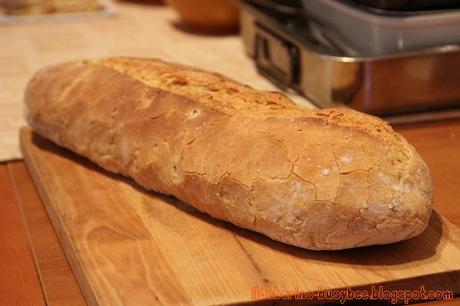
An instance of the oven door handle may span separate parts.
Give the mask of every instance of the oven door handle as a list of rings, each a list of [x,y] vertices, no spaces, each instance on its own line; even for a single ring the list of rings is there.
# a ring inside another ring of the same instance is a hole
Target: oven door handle
[[[277,86],[284,89],[298,85],[299,81],[300,61],[299,49],[293,44],[272,32],[256,22],[256,31],[254,49],[255,61],[258,71],[273,82]]]

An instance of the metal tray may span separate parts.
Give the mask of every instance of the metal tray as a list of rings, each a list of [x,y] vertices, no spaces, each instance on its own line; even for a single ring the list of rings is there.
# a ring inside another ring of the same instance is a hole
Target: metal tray
[[[348,2],[353,2],[360,5],[371,8],[380,10],[395,11],[413,11],[436,10],[442,10],[455,8],[456,9],[460,8],[460,0],[419,0],[415,1],[411,0],[345,0]]]
[[[398,115],[416,112],[435,111],[460,108],[460,45],[448,45],[406,53],[372,57],[350,55],[342,48],[326,37],[315,34],[314,22],[305,18],[296,18],[291,21],[274,19],[249,1],[240,1],[242,6],[241,25],[241,34],[246,51],[254,60],[259,71],[282,89],[292,88],[299,92],[320,107],[347,106],[368,113],[381,116]]]

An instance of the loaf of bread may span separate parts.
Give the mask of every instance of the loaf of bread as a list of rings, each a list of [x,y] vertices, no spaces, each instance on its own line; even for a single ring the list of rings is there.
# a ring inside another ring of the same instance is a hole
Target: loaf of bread
[[[275,240],[307,249],[322,250],[341,249],[400,241],[420,234],[426,228],[432,209],[431,177],[426,165],[411,145],[382,120],[348,109],[306,109],[296,105],[281,93],[259,91],[214,73],[152,59],[109,58],[65,63],[45,68],[37,72],[29,82],[25,95],[27,121],[37,133],[91,160],[107,170],[130,177],[145,188],[176,197],[213,217],[262,233]]]

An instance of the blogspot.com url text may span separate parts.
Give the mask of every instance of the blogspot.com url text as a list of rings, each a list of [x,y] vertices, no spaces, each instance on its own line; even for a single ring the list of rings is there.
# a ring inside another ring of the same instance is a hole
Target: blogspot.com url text
[[[297,287],[290,290],[280,289],[276,286],[252,286],[250,291],[251,299],[257,300],[261,299],[300,300],[334,301],[344,305],[347,301],[357,301],[361,300],[376,301],[386,301],[392,304],[398,304],[402,303],[407,304],[411,301],[419,300],[423,301],[438,300],[446,300],[453,299],[454,295],[452,290],[431,290],[422,285],[414,290],[388,290],[381,286],[373,286],[368,290],[352,289],[352,288],[324,290],[319,287],[317,291],[309,292],[303,292]]]

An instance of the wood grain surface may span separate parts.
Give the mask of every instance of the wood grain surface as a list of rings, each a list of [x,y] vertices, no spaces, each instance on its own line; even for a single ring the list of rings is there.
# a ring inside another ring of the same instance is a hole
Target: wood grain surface
[[[9,178],[6,165],[0,164],[0,265],[0,305],[29,305],[36,306],[45,305],[39,280],[32,257],[29,251],[29,245],[27,236],[23,226],[21,215],[15,201],[13,191],[9,182]]]
[[[30,245],[40,279],[47,305],[52,306],[63,305],[75,306],[86,305],[79,287],[64,254],[63,250],[59,242],[34,186],[25,167],[24,163],[20,162],[13,162],[8,164],[7,168],[18,204],[24,218],[24,225],[30,240]]]
[[[435,213],[427,230],[420,236],[402,243],[335,252],[313,252],[281,244],[255,233],[240,229],[197,212],[179,201],[144,190],[127,179],[105,172],[86,160],[59,148],[24,128],[21,139],[26,163],[52,221],[87,301],[92,305],[190,304],[211,304],[251,302],[250,288],[258,286],[292,290],[296,287],[306,292],[330,288],[357,287],[367,288],[372,284],[384,284],[389,288],[414,288],[424,285],[433,289],[442,288],[459,292],[460,252],[451,236],[459,234],[456,227]]]

